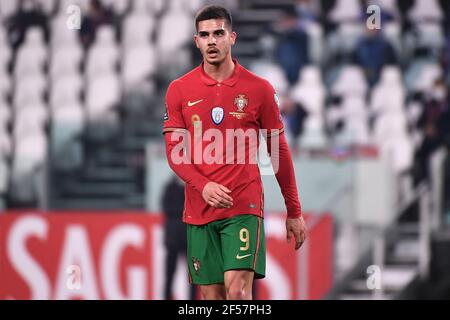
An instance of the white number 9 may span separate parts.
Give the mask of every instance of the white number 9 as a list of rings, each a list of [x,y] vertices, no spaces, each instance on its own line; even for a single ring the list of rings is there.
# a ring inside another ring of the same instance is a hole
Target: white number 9
[[[245,251],[249,249],[249,242],[250,240],[249,233],[248,229],[244,228],[242,228],[239,233],[240,238],[240,242],[241,241],[245,243],[245,246],[241,247],[240,248],[241,251]]]

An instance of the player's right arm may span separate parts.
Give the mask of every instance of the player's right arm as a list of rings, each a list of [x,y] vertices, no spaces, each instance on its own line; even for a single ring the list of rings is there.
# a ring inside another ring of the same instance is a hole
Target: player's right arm
[[[182,113],[182,102],[181,95],[177,87],[176,82],[172,82],[169,87],[166,94],[166,113],[164,116],[163,132],[165,136],[166,156],[170,167],[185,183],[191,186],[201,194],[206,203],[216,208],[224,208],[232,206],[232,199],[228,194],[232,191],[223,186],[211,181],[200,173],[194,165],[190,162],[187,154],[181,151],[180,145],[189,133],[186,127]],[[184,159],[184,161],[179,160]]]

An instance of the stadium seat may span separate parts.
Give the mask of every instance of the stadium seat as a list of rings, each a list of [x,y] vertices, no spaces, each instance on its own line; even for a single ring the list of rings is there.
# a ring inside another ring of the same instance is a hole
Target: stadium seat
[[[443,72],[442,67],[435,63],[424,63],[421,67],[415,80],[414,90],[421,91],[426,91],[430,89],[433,85],[436,80],[443,76]]]
[[[365,100],[363,97],[357,96],[347,96],[343,101],[342,105],[343,115],[345,120],[360,119],[367,120],[368,116],[368,112],[366,106]]]
[[[11,90],[11,79],[8,73],[7,74],[4,70],[0,69],[0,97],[5,98],[10,94]]]
[[[0,128],[6,128],[7,124],[11,121],[11,111],[9,106],[5,102],[0,99]]]
[[[373,142],[379,146],[381,146],[387,141],[396,137],[401,137],[408,136],[407,122],[406,115],[403,113],[397,112],[399,113],[386,113],[379,116],[375,121],[374,127],[372,135]]]
[[[301,84],[313,85],[322,85],[321,71],[318,67],[314,65],[310,65],[303,68],[300,72],[300,76],[299,78],[301,82]]]
[[[420,23],[426,21],[431,21],[438,22],[442,21],[444,16],[442,11],[437,0],[415,0],[413,6],[408,13],[410,19],[415,23]]]
[[[191,13],[195,14],[198,9],[205,5],[206,0],[194,0],[183,2],[183,0],[171,0],[174,1],[178,1],[182,2],[182,5],[184,5],[186,10],[190,11]],[[226,3],[221,4],[228,8],[228,10],[232,10],[232,0],[227,0]]]
[[[412,167],[414,156],[414,149],[412,141],[407,134],[402,136],[395,136],[385,140],[381,146],[381,153],[385,155],[390,161],[392,168],[397,175],[401,174],[408,170]]]
[[[400,18],[399,9],[397,4],[397,0],[373,0],[369,1],[369,4],[374,4],[379,6],[382,10],[382,11],[391,15],[394,20],[399,21]]]
[[[30,104],[18,110],[14,119],[13,129],[13,133],[14,141],[18,142],[23,136],[33,135],[39,132],[44,131],[46,124],[48,120],[48,113],[47,109],[44,105],[40,104]]]
[[[8,164],[5,159],[3,159],[0,154],[0,210],[4,210],[5,209],[5,205],[3,202],[3,197],[7,192],[8,191],[9,177],[10,173],[9,172],[9,168]]]
[[[157,50],[161,72],[167,70],[166,77],[175,77],[175,75],[185,71],[190,64],[190,54],[187,46],[192,40],[192,36],[194,33],[194,26],[192,22],[192,17],[190,13],[183,10],[182,6],[176,2],[171,2],[171,7],[164,16],[160,19],[159,30],[157,40]]]
[[[417,46],[422,47],[429,48],[437,51],[444,47],[445,43],[445,35],[440,24],[436,23],[419,23],[416,27],[418,33]]]
[[[386,112],[400,112],[404,111],[405,93],[404,87],[402,81],[401,72],[396,66],[387,66],[383,68],[380,79],[377,85],[373,88],[370,102],[371,110],[374,114],[378,114]]]
[[[126,16],[124,20],[123,27],[122,43],[125,49],[138,45],[146,44],[150,43],[151,37],[156,25],[154,24],[156,23],[155,18],[146,12],[146,4],[145,0],[143,1],[136,1],[130,14]],[[140,32],[136,32],[137,29]]]
[[[85,118],[84,111],[81,105],[76,103],[74,104],[63,104],[52,113],[51,139],[52,161],[55,168],[62,170],[71,170],[80,167],[83,161],[83,150],[80,138],[83,133],[85,126]]]
[[[361,143],[368,143],[368,112],[366,106],[365,99],[362,97],[350,95],[352,96],[346,96],[340,105],[334,105],[330,108],[328,108],[325,116],[329,127],[334,131],[337,124],[342,122],[344,125],[343,132],[339,133],[338,141],[342,144]]]
[[[363,70],[358,66],[352,65],[348,65],[343,67],[338,76],[338,77],[332,86],[331,91],[334,95],[338,95],[342,96],[349,95],[354,95],[365,96],[367,90],[367,86],[366,79],[364,75]]]
[[[278,64],[271,62],[273,61],[261,60],[262,61],[257,60],[252,63],[249,68],[253,72],[259,76],[269,81],[272,85],[277,93],[282,96],[287,92],[289,84],[286,78],[285,74],[282,69]]]
[[[297,82],[291,90],[290,94],[293,100],[298,103],[302,104],[309,113],[314,113],[318,114],[322,113],[326,95],[325,89],[322,83],[320,71],[317,67],[313,66],[308,66],[303,69],[300,73],[299,81]]]
[[[407,132],[407,122],[405,116],[399,113],[397,114],[391,114],[385,115],[377,119],[374,130],[374,137],[375,141],[380,148],[381,153],[388,159],[391,164],[392,168],[397,175],[401,174],[410,169],[412,166],[414,158],[414,141]]]
[[[119,81],[115,74],[110,74],[108,75],[103,75],[93,78],[87,89],[86,96],[86,108],[88,121],[101,121],[104,115],[110,112],[119,101],[121,96],[121,93]]]
[[[161,13],[164,9],[168,2],[169,1],[163,0],[142,0],[147,2],[147,7],[150,13],[154,15],[157,15]],[[135,3],[139,1],[140,0],[135,0]]]
[[[94,76],[98,76],[104,74],[108,74],[115,71],[118,62],[119,52],[117,45],[116,44],[114,27],[108,26],[101,26],[97,31],[95,41],[90,48],[88,53],[85,74],[88,80]]]
[[[52,81],[56,81],[61,76],[77,74],[79,73],[80,66],[83,56],[83,52],[80,46],[74,45],[76,46],[62,46],[54,49],[50,62],[49,74]]]
[[[144,81],[149,77],[154,75],[157,67],[156,62],[156,54],[153,49],[150,45],[142,45],[131,48],[125,52],[123,59],[122,70],[122,77],[124,86],[124,90],[128,90],[138,85]]]
[[[399,90],[399,88],[390,88],[380,88],[374,89],[371,101],[371,106],[370,110],[374,116],[384,113],[392,112],[396,113],[397,112],[404,113],[404,107],[405,95],[403,90]]]
[[[116,15],[120,16],[124,15],[129,8],[130,4],[130,0],[101,0],[101,2],[105,8],[110,8]]]
[[[419,119],[423,113],[423,106],[422,104],[418,102],[412,101],[407,106],[406,110],[406,114],[409,126],[415,127]]]
[[[18,50],[17,59],[15,64],[14,73],[16,79],[22,76],[41,73],[45,65],[47,58],[47,49],[44,42],[42,29],[38,27],[32,27],[27,30],[25,41]]]
[[[20,1],[18,0],[0,0],[0,19],[4,21],[5,20],[15,14],[19,8]]]
[[[87,135],[92,139],[96,141],[105,141],[118,131],[119,127],[119,121],[117,109],[116,107],[121,100],[121,89],[118,77],[114,74],[109,75],[104,75],[92,80],[87,90],[86,99],[86,111]]]
[[[363,145],[370,144],[370,138],[368,126],[366,120],[362,118],[354,118],[346,119],[342,130],[335,135],[334,140],[335,143],[340,146]]]
[[[52,85],[50,93],[50,100],[49,100],[52,110],[59,108],[61,105],[80,102],[83,85],[83,80],[79,74],[68,75],[62,76],[52,82]]]
[[[359,22],[347,22],[339,25],[337,35],[338,43],[337,47],[340,52],[346,54],[352,53],[355,49],[358,42],[364,34],[366,27],[365,25]]]
[[[365,25],[358,21],[353,21],[349,22],[343,22],[337,26],[335,30],[329,33],[326,42],[326,50],[321,53],[325,61],[331,61],[338,58],[347,57],[347,59],[351,58],[359,39],[364,35]]]
[[[55,16],[51,21],[50,28],[52,36],[51,37],[51,46],[52,50],[64,46],[72,47],[75,46],[80,46],[79,41],[79,30],[74,29],[74,30],[68,28],[67,25],[68,18],[67,13],[63,12]]]
[[[401,70],[396,66],[384,66],[381,72],[380,81],[380,82],[387,85],[392,86],[402,86],[402,77]]]
[[[12,144],[11,139],[9,135],[4,127],[0,126],[0,159],[6,158],[10,156],[12,151]]]
[[[311,115],[306,118],[303,132],[299,140],[299,145],[300,149],[305,148],[322,148],[326,147],[327,143],[327,139],[324,132],[324,124],[321,115]]]
[[[16,80],[15,90],[13,96],[13,104],[15,109],[18,110],[23,106],[30,103],[34,103],[38,102],[43,101],[44,95],[47,89],[47,81],[45,76],[41,74],[36,74],[34,75],[24,76]]]
[[[36,200],[38,191],[39,177],[42,177],[42,171],[45,162],[47,151],[47,140],[44,132],[38,132],[34,134],[25,136],[16,142],[16,147],[15,147],[11,173],[11,190],[10,195],[12,200],[23,203],[30,203]]]
[[[59,6],[57,14],[60,14],[67,15],[67,8],[71,5],[75,5],[81,8],[81,12],[87,12],[89,11],[90,1],[92,0],[60,0]],[[43,0],[41,1],[45,1],[47,0]]]
[[[34,0],[34,2],[40,6],[45,14],[49,16],[50,16],[54,13],[56,8],[56,4],[57,0]]]
[[[8,70],[7,69],[8,65],[11,60],[11,48],[8,46],[6,32],[4,28],[0,24],[0,48],[1,46],[0,55],[0,72]]]
[[[425,65],[431,63],[427,60],[429,59],[420,58],[416,58],[410,62],[408,66],[404,72],[404,79],[405,87],[408,92],[417,90],[416,89],[417,83],[417,79],[418,79],[422,69]]]
[[[336,125],[342,121],[343,121],[344,116],[342,107],[339,105],[334,104],[328,106],[324,115],[324,118],[327,126],[332,132],[332,133],[336,130]]]
[[[305,27],[305,32],[307,33],[309,41],[309,57],[312,63],[317,64],[321,64],[324,58],[324,30],[321,24],[310,21]]]
[[[330,20],[336,23],[351,22],[358,21],[360,18],[363,11],[358,0],[337,0],[334,6],[330,12],[329,11],[329,16]]]
[[[392,21],[394,22],[387,22],[383,25],[382,32],[387,41],[389,42],[395,51],[397,57],[401,57],[403,53],[402,50],[403,50],[403,46],[401,33],[401,29],[402,27],[400,23],[396,21]]]

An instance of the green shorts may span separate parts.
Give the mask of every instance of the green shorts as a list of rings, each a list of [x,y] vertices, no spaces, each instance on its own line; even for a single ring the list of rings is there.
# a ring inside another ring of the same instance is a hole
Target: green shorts
[[[191,283],[202,285],[220,283],[224,283],[224,272],[228,270],[253,270],[255,279],[265,278],[265,254],[266,256],[264,229],[264,222],[262,218],[254,215],[244,214],[246,215],[239,215],[229,218],[211,222],[204,225],[188,225],[187,230],[188,249],[187,256]]]

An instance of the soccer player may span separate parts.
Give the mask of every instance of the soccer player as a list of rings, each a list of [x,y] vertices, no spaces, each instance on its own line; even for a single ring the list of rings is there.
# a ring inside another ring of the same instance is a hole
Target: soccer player
[[[190,281],[200,286],[202,297],[206,299],[252,299],[252,280],[265,277],[265,243],[263,217],[264,194],[259,168],[256,162],[242,158],[241,148],[248,154],[255,150],[251,138],[257,136],[256,146],[259,146],[259,135],[252,136],[252,132],[266,132],[267,147],[287,208],[286,228],[288,242],[295,237],[295,249],[299,249],[306,237],[306,228],[302,215],[291,157],[285,137],[276,94],[269,82],[255,75],[240,65],[231,55],[231,48],[235,43],[237,35],[232,29],[232,18],[225,8],[218,6],[206,6],[198,12],[195,19],[196,31],[194,40],[203,57],[202,64],[170,84],[166,94],[166,111],[163,128],[168,162],[173,171],[185,182],[185,203],[183,219],[188,228],[188,262]]]

